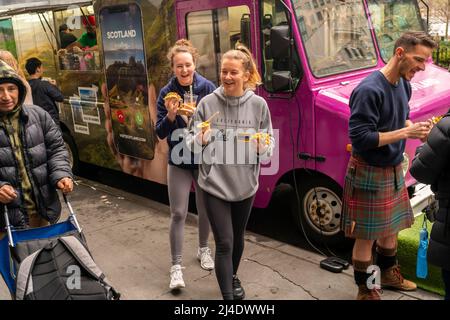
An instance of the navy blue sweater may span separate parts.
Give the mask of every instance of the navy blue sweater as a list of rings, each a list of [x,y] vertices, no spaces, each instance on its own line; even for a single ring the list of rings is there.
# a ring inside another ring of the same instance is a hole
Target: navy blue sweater
[[[167,137],[167,141],[169,146],[169,164],[178,166],[187,169],[197,169],[198,165],[194,165],[194,155],[190,152],[190,161],[184,161],[180,164],[175,159],[175,164],[172,158],[172,149],[178,144],[183,142],[183,138],[176,139],[173,142],[171,138],[173,131],[179,129],[186,128],[187,125],[181,116],[177,115],[175,121],[171,122],[167,117],[167,110],[164,104],[164,97],[170,92],[175,91],[183,98],[185,91],[178,81],[176,77],[172,77],[167,85],[160,90],[157,102],[157,111],[158,109],[156,128],[156,132],[159,138],[163,139]],[[198,95],[197,105],[203,97],[213,92],[216,88],[214,84],[196,72],[194,75],[193,90],[194,94]],[[182,152],[178,155],[182,157]]]
[[[362,157],[365,161],[371,165],[380,167],[397,165],[402,161],[406,141],[402,140],[378,148],[379,140],[379,132],[389,132],[403,128],[407,119],[409,119],[409,107],[408,103],[411,96],[411,87],[409,82],[401,78],[397,85],[391,84],[379,70],[371,74],[362,81],[353,91],[350,98],[350,102],[351,114],[349,122],[349,136],[352,143],[353,153]]]

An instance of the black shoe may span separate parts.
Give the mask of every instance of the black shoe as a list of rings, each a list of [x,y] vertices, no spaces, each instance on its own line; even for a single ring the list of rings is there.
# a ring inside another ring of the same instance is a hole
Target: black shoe
[[[233,275],[233,294],[234,300],[243,300],[245,297],[245,292],[237,275]]]

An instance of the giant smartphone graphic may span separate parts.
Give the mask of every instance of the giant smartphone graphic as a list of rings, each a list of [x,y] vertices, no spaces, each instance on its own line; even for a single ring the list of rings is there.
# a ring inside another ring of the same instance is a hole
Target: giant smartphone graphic
[[[155,135],[148,107],[148,86],[146,60],[144,48],[141,8],[135,2],[124,5],[103,7],[99,14],[102,38],[104,63],[106,71],[106,82],[108,93],[114,142],[119,153],[133,157],[152,160],[154,156]]]

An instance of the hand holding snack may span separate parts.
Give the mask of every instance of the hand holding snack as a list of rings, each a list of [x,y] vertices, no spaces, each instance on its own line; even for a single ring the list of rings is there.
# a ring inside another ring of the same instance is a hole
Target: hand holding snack
[[[197,108],[193,105],[184,103],[178,108],[177,113],[180,115],[184,115],[190,117],[192,116],[196,109]]]
[[[168,118],[173,122],[175,119],[178,110],[180,106],[182,101],[181,97],[178,93],[174,92],[170,92],[163,98],[165,102],[165,106],[168,112]]]
[[[250,141],[254,141],[252,142],[254,143],[258,154],[265,153],[268,148],[270,144],[270,134],[261,132],[259,132],[254,134],[250,137]]]
[[[219,111],[215,113],[207,120],[198,124],[197,127],[197,128],[201,129],[201,133],[199,133],[200,138],[202,145],[204,145],[208,143],[211,133],[211,129],[210,124],[214,117],[215,117],[220,113]]]

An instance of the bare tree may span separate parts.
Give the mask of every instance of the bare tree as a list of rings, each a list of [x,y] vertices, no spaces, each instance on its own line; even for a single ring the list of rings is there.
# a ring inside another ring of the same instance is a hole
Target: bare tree
[[[428,3],[430,7],[431,15],[433,17],[446,25],[445,32],[445,38],[448,39],[448,31],[450,19],[450,0],[433,0]]]

